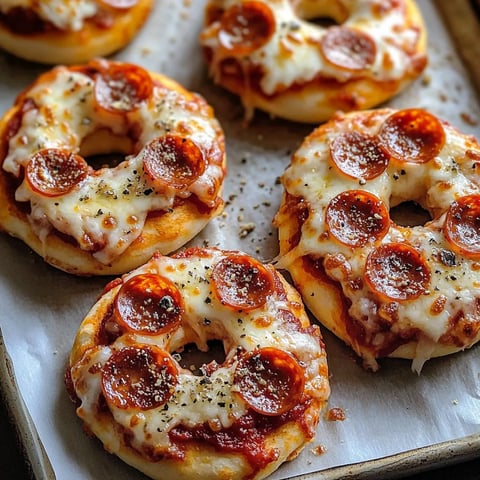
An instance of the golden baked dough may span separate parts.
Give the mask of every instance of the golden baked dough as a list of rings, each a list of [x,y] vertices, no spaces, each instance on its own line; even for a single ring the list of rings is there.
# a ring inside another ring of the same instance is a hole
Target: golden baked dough
[[[256,107],[275,116],[299,122],[318,123],[327,120],[338,110],[347,111],[367,109],[386,101],[398,93],[422,72],[426,65],[426,30],[420,13],[414,0],[383,2],[375,0],[357,0],[346,2],[339,0],[208,0],[206,10],[206,25],[201,35],[201,43],[205,50],[211,76],[215,82],[241,97],[247,120],[251,119]],[[318,22],[319,18],[330,18],[335,25],[325,26]]]
[[[382,110],[338,114],[330,121],[313,131],[294,154],[282,178],[285,190],[281,206],[275,218],[279,230],[280,250],[279,265],[288,269],[306,304],[321,323],[352,347],[368,368],[378,369],[377,359],[386,356],[413,359],[412,368],[419,373],[425,360],[469,348],[480,339],[480,144],[471,136],[465,135],[427,111],[419,109]],[[390,216],[390,208],[409,201],[416,202],[430,214],[431,221],[411,227],[397,225]]]
[[[159,480],[218,480],[263,479],[285,462],[292,459],[314,438],[321,411],[326,404],[330,392],[325,351],[318,326],[311,325],[298,294],[273,267],[238,251],[225,251],[212,248],[191,248],[169,257],[156,255],[144,265],[109,284],[81,324],[73,345],[66,379],[73,399],[77,401],[77,413],[87,428],[101,440],[105,448],[152,478]],[[199,351],[208,352],[212,341],[221,342],[224,360],[218,355],[209,361],[194,359],[197,374],[191,371],[192,358],[180,358],[185,346],[195,344]]]
[[[111,0],[44,0],[39,2],[31,1],[10,1],[4,6],[0,6],[0,48],[16,56],[31,61],[48,64],[76,64],[86,62],[96,57],[107,56],[126,46],[133,38],[146,21],[154,4],[153,0],[129,0],[125,1]]]
[[[25,242],[49,263],[68,272],[81,275],[116,274],[125,272],[143,263],[157,250],[168,253],[180,247],[198,233],[224,207],[220,195],[226,168],[224,136],[211,108],[202,97],[187,90],[169,78],[130,64],[97,60],[79,66],[57,67],[42,75],[20,95],[0,123],[0,228]],[[103,154],[120,154],[124,161],[95,169],[85,160]]]

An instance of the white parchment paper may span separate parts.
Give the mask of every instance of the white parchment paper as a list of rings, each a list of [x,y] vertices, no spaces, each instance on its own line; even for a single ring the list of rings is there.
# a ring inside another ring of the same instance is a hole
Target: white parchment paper
[[[377,458],[474,434],[480,434],[480,345],[457,355],[427,362],[420,376],[413,374],[407,361],[385,360],[379,373],[368,373],[356,364],[350,351],[336,338],[324,331],[331,374],[331,407],[341,407],[347,415],[344,421],[321,421],[315,441],[299,458],[283,466],[271,478],[279,479]],[[70,347],[79,324],[109,278],[76,278],[49,267],[18,240],[0,235],[0,324],[7,350],[11,356],[19,389],[58,479],[134,480],[144,477],[104,450],[99,442],[84,433],[64,387],[63,377]],[[258,113],[250,127],[243,126],[243,111],[238,99],[212,84],[207,77],[198,40],[202,22],[204,0],[157,0],[155,10],[145,27],[129,47],[116,56],[170,76],[205,96],[213,106],[226,134],[229,167],[224,196],[227,202],[224,214],[211,222],[192,244],[243,250],[263,260],[272,260],[277,253],[277,238],[271,222],[280,202],[281,188],[277,180],[287,165],[291,154],[313,128],[272,119]],[[437,12],[428,0],[419,0],[428,27],[430,64],[425,73],[404,93],[389,103],[393,107],[423,106],[466,132],[480,137],[480,112],[479,101]],[[0,111],[5,112],[16,95],[46,68],[20,61],[0,53]],[[319,445],[326,449],[321,456],[312,452]]]

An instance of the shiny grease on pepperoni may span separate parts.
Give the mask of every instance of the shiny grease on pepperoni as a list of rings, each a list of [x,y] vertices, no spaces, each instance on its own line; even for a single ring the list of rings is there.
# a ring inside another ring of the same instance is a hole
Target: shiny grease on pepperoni
[[[382,146],[378,143],[377,138],[357,132],[352,131],[342,133],[335,137],[330,146],[330,156],[335,165],[341,172],[350,177],[359,179],[370,180],[377,177],[384,172],[388,165],[389,158]]]
[[[205,170],[206,162],[202,151],[193,140],[177,135],[167,135],[165,136],[156,138],[146,145],[143,151],[143,164],[145,172],[157,189],[161,191],[170,188],[181,190],[188,188]]]
[[[149,72],[139,66],[128,64],[121,64],[109,63],[108,67],[100,68],[95,78],[95,98],[98,105],[105,110],[114,113],[124,113],[138,109],[142,103],[149,99],[153,91],[153,82]]]
[[[445,142],[445,133],[442,125],[437,117],[424,110],[412,108],[397,111],[388,117],[381,127],[378,137],[380,142],[392,157],[400,161],[415,163],[425,163],[436,157],[442,149]]]
[[[238,393],[253,411],[270,416],[281,415],[298,404],[303,393],[305,381],[304,370],[296,359],[288,352],[272,347],[266,347],[247,353],[240,358],[234,373],[234,384],[238,389]]]
[[[273,275],[266,267],[256,260],[246,255],[230,255],[223,259],[216,264],[212,272],[213,288],[217,297],[222,304],[238,309],[247,310],[258,308],[264,305],[269,295],[273,293],[275,286]]]
[[[480,258],[480,194],[472,194],[460,198],[453,202],[447,211],[444,226],[444,233],[446,238],[454,250],[465,256],[475,258]]]
[[[390,220],[388,210],[384,202],[375,195],[363,190],[349,190],[339,194],[330,201],[325,212],[325,220],[330,234],[341,243],[354,248],[362,247],[369,243],[381,240],[387,234],[390,224]]]
[[[155,408],[165,404],[172,394],[177,383],[178,371],[172,358],[168,353],[153,345],[138,345],[123,348],[113,353],[101,370],[102,391],[107,401],[119,409],[136,408],[143,410]]]
[[[329,28],[321,40],[321,50],[326,60],[331,64],[346,70],[355,71],[359,71],[367,69],[374,63],[376,55],[376,45],[371,36],[359,30],[343,26],[334,26]]]
[[[171,331],[179,325],[183,311],[181,294],[175,284],[165,277],[152,273],[146,273],[133,276],[121,286],[115,298],[114,309],[117,321],[129,331],[136,332],[147,335],[155,335]]]
[[[365,269],[365,278],[371,289],[382,296],[392,300],[413,300],[423,294],[428,290],[431,274],[427,264],[419,252],[410,245],[403,243],[390,243],[382,245],[370,253],[367,259]]]
[[[56,148],[42,149],[33,155],[26,166],[25,177],[32,190],[45,196],[52,197],[63,195],[68,193],[87,176],[89,168],[87,163],[82,157],[67,150]]]
[[[268,42],[275,30],[275,21],[273,13],[269,6],[262,2],[252,1],[248,1],[233,6],[224,12],[220,20],[220,30],[218,34],[219,42],[223,49],[236,56],[245,56],[250,54]]]

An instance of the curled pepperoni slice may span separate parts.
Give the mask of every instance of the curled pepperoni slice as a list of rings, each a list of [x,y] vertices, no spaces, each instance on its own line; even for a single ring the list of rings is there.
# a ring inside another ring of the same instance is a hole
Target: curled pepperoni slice
[[[137,275],[126,281],[119,290],[115,298],[114,308],[118,322],[130,331],[138,332],[148,335],[155,335],[173,330],[180,323],[182,310],[182,300],[180,292],[173,282],[162,276],[151,273]]]
[[[376,45],[372,37],[362,31],[343,26],[334,26],[329,28],[321,40],[321,49],[326,60],[333,65],[346,70],[355,71],[365,70],[374,63],[376,55]]]
[[[455,250],[463,255],[475,258],[480,258],[480,194],[472,194],[460,198],[451,205],[447,212],[444,227],[444,232],[445,236]]]
[[[34,191],[49,197],[53,197],[66,194],[70,191],[87,176],[89,167],[85,160],[80,156],[63,149],[50,148],[41,150],[34,154],[27,165],[25,174],[27,182]]]
[[[220,30],[218,35],[219,41],[223,49],[236,56],[245,56],[250,54],[268,42],[275,30],[275,21],[273,13],[265,2],[249,1],[232,6],[225,12],[220,21]]]
[[[325,213],[325,220],[329,230],[330,234],[340,242],[351,247],[363,247],[368,243],[372,243],[382,239],[388,231],[390,224],[389,212],[384,203],[375,195],[363,190],[351,190],[340,193],[330,201]]]
[[[107,6],[117,9],[127,9],[131,8],[138,3],[139,0],[99,0],[100,2],[101,3]]]
[[[217,263],[212,271],[213,287],[218,299],[224,304],[237,309],[248,310],[258,308],[264,305],[268,296],[274,291],[274,279],[272,274],[264,265],[252,258],[246,255],[231,255]]]
[[[430,281],[430,271],[420,253],[411,246],[403,243],[392,243],[382,245],[377,249],[372,251],[367,259],[366,266],[365,277],[371,288],[379,294],[389,299],[396,300],[409,300],[417,298],[426,291]]]
[[[174,390],[177,380],[177,369],[170,355],[157,347],[152,345],[126,347],[113,353],[101,370],[102,390],[106,400],[119,409],[137,408],[144,410],[155,408],[167,402]]]
[[[160,190],[167,188],[173,188],[177,190],[183,190],[193,183],[204,172],[206,162],[202,151],[192,140],[179,136],[169,135],[155,139],[145,146],[143,153],[143,160],[144,170],[156,187]]]
[[[107,68],[100,70],[95,79],[95,98],[98,105],[105,110],[114,113],[123,113],[136,110],[140,107],[141,103],[149,99],[153,91],[153,82],[148,72],[141,67],[129,64],[121,64],[109,63]]]
[[[333,141],[330,146],[330,156],[337,168],[346,175],[352,178],[356,178],[368,180],[375,178],[384,172],[388,165],[389,158],[385,151],[379,144],[376,138],[353,131],[339,134]]]
[[[267,347],[248,353],[240,359],[234,373],[234,384],[238,389],[238,393],[253,411],[270,416],[280,415],[291,409],[299,402],[303,392],[305,382],[303,369],[295,358],[290,354],[277,348]]]
[[[390,155],[398,160],[413,163],[425,163],[436,157],[442,149],[445,142],[445,133],[442,125],[438,118],[424,110],[420,109],[404,109],[396,112],[387,118],[383,124],[378,135],[381,143],[386,149]]]

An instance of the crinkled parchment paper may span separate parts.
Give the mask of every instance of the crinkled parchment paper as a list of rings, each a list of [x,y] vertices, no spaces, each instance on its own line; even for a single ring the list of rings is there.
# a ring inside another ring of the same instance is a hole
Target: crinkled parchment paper
[[[374,374],[362,370],[346,347],[329,333],[324,331],[330,367],[332,393],[329,406],[344,409],[345,421],[321,421],[315,441],[294,461],[284,465],[271,477],[277,479],[315,472],[357,462],[367,461],[480,433],[480,346],[456,355],[427,362],[420,376],[412,373],[409,361],[383,360],[381,370]],[[77,327],[108,280],[104,278],[76,278],[51,268],[20,242],[5,235],[0,235],[0,325],[21,395],[58,479],[131,480],[144,477],[113,456],[105,452],[98,441],[85,435],[64,387],[63,376],[68,355]],[[190,89],[201,93],[213,106],[226,134],[229,168],[223,195],[227,203],[224,214],[214,220],[191,244],[242,250],[263,260],[271,260],[277,255],[277,238],[271,222],[278,207],[282,191],[277,179],[289,162],[290,156],[313,127],[274,120],[259,112],[247,128],[243,123],[243,112],[239,100],[212,84],[207,75],[198,41],[203,15],[204,0],[158,0],[153,14],[143,30],[129,47],[116,56],[173,77]],[[433,4],[426,0],[419,0],[429,31],[430,64],[425,73],[406,91],[389,104],[395,107],[425,107],[464,131],[480,136],[480,111],[478,97]],[[29,64],[0,54],[0,111],[5,112],[17,94],[46,67]]]

